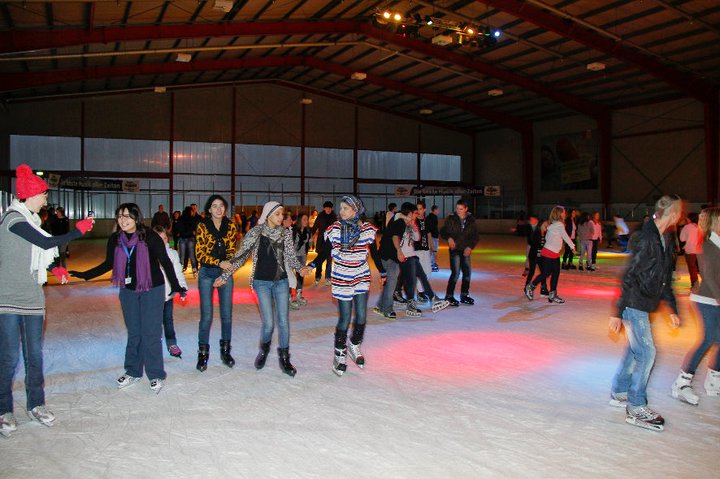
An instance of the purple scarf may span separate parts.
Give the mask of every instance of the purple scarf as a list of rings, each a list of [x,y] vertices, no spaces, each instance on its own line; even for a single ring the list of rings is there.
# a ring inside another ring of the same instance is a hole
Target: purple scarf
[[[126,234],[120,230],[118,237],[118,243],[115,249],[114,256],[113,271],[111,281],[114,286],[125,287],[125,279],[127,271],[127,263],[129,259],[123,247],[123,244],[129,253],[134,247],[135,261],[135,291],[140,292],[146,292],[150,290],[152,286],[152,281],[148,248],[146,243],[139,240],[137,231],[128,239]]]

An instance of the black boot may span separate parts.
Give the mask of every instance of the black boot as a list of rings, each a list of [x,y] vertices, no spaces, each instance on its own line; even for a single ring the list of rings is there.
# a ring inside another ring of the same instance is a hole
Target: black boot
[[[256,357],[254,364],[257,370],[262,369],[265,365],[268,354],[270,349],[271,341],[266,343],[261,343],[259,351]]]
[[[282,371],[292,377],[296,376],[296,370],[290,362],[289,348],[277,348],[278,354],[280,367]]]
[[[209,345],[205,344],[199,344],[198,353],[198,360],[196,368],[202,372],[206,370],[209,357]]]
[[[334,340],[334,351],[333,372],[339,376],[343,375],[347,368],[346,362],[347,350],[346,344],[347,340],[347,330],[341,330],[336,328]]]
[[[235,365],[235,361],[233,357],[232,357],[230,353],[231,349],[231,342],[228,340],[220,340],[220,355],[223,363],[231,368]]]

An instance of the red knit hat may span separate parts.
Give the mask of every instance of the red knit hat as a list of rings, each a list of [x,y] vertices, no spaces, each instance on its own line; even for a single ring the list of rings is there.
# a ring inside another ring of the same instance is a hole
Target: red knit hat
[[[17,166],[16,173],[16,196],[20,199],[25,199],[47,191],[49,188],[48,184],[38,176],[34,174],[29,166],[25,164]]]

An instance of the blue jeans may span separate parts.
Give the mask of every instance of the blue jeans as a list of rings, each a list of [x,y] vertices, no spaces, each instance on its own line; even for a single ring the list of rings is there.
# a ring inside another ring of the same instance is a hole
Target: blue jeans
[[[403,276],[404,286],[408,299],[413,299],[415,296],[416,284],[419,280],[423,288],[423,292],[427,294],[432,298],[434,297],[434,293],[429,282],[426,274],[421,265],[418,256],[408,257],[406,261],[400,265]]]
[[[128,334],[124,365],[126,373],[134,377],[142,377],[144,370],[149,379],[166,379],[164,368],[162,348],[162,335],[165,286],[161,285],[153,288],[145,293],[121,288],[119,293],[119,297]]]
[[[656,354],[656,350],[653,339],[649,319],[649,313],[631,308],[625,308],[622,314],[622,319],[628,341],[621,363],[613,380],[612,391],[616,393],[628,392],[628,405],[633,406],[643,406],[647,404],[647,385],[650,373],[653,366]]]
[[[163,328],[166,341],[166,347],[168,348],[173,345],[177,345],[176,334],[174,328],[173,314],[174,308],[173,299],[164,302],[163,317]]]
[[[588,267],[592,264],[594,264],[594,261],[592,261],[593,240],[581,240],[580,243],[580,253],[578,266],[582,266],[583,259],[585,256],[585,263]]]
[[[715,344],[716,348],[714,355],[714,360],[708,358],[708,367],[716,371],[720,370],[720,306],[709,305],[702,303],[695,303],[701,314],[703,322],[703,337],[697,345],[687,353],[683,362],[682,370],[687,373],[691,374],[695,374],[697,368],[705,353]]]
[[[439,238],[435,237],[432,238],[432,239],[434,247],[430,249],[431,257],[431,265],[433,266],[437,266],[436,259],[436,252],[438,251],[439,245]]]
[[[460,273],[462,271],[461,296],[467,296],[469,293],[471,274],[470,255],[465,257],[462,250],[450,250],[449,254],[451,273],[449,278],[446,292],[446,296],[450,297],[454,296],[455,286]]]
[[[390,313],[393,309],[393,294],[397,286],[400,273],[400,267],[399,263],[391,260],[382,260],[382,264],[386,272],[386,282],[384,286],[380,297],[376,306],[384,313]]]
[[[0,415],[13,411],[12,387],[19,357],[19,343],[21,343],[25,368],[25,385],[27,397],[27,410],[29,411],[35,407],[45,404],[44,387],[42,341],[43,337],[43,315],[35,315],[1,314],[0,319]]]
[[[195,249],[196,241],[195,237],[180,237],[179,240],[179,245],[178,252],[180,260],[183,270],[187,268],[188,260],[189,258],[193,271],[195,271],[198,269],[198,265],[195,253]]]
[[[366,323],[368,293],[362,293],[353,296],[352,300],[345,301],[341,300],[338,300],[338,305],[339,317],[336,329],[341,330],[347,330],[351,320],[353,304],[355,308],[355,325],[362,325]]]
[[[210,329],[212,324],[213,316],[213,289],[213,284],[216,278],[221,277],[223,270],[218,267],[208,267],[204,266],[200,268],[198,276],[198,285],[200,301],[200,319],[198,337],[198,344],[209,344]],[[220,308],[221,328],[221,340],[231,341],[232,337],[232,304],[233,280],[231,276],[224,286],[217,288]]]
[[[260,310],[262,323],[261,336],[261,343],[271,343],[275,321],[277,321],[278,329],[278,340],[280,348],[289,348],[289,321],[288,317],[289,287],[289,283],[287,278],[275,281],[253,280],[253,287],[256,293]]]

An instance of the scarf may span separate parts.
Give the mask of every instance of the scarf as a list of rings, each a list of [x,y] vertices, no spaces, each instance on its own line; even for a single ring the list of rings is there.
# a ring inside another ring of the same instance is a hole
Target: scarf
[[[41,285],[47,282],[47,268],[54,262],[54,258],[59,256],[58,248],[54,247],[46,250],[32,244],[31,249],[31,261],[30,270],[32,274],[36,275],[37,281]],[[41,228],[41,220],[38,214],[30,211],[25,204],[17,199],[13,199],[11,206],[8,208],[8,212],[13,211],[20,213],[33,228],[45,237],[50,237],[52,236]]]
[[[340,221],[341,225],[340,237],[341,247],[343,250],[347,250],[353,247],[357,242],[360,236],[361,230],[361,216],[365,211],[364,207],[360,199],[352,195],[346,195],[341,198],[340,201],[350,206],[355,211],[355,215],[351,218],[346,220],[342,219]]]
[[[135,279],[136,287],[135,291],[140,292],[148,292],[152,287],[152,279],[150,269],[149,253],[146,242],[139,241],[138,232],[134,232],[129,239],[125,233],[121,231],[118,234],[118,243],[115,249],[114,256],[113,270],[111,281],[114,286],[125,287],[125,278],[130,276],[128,264],[131,255],[135,252]]]

